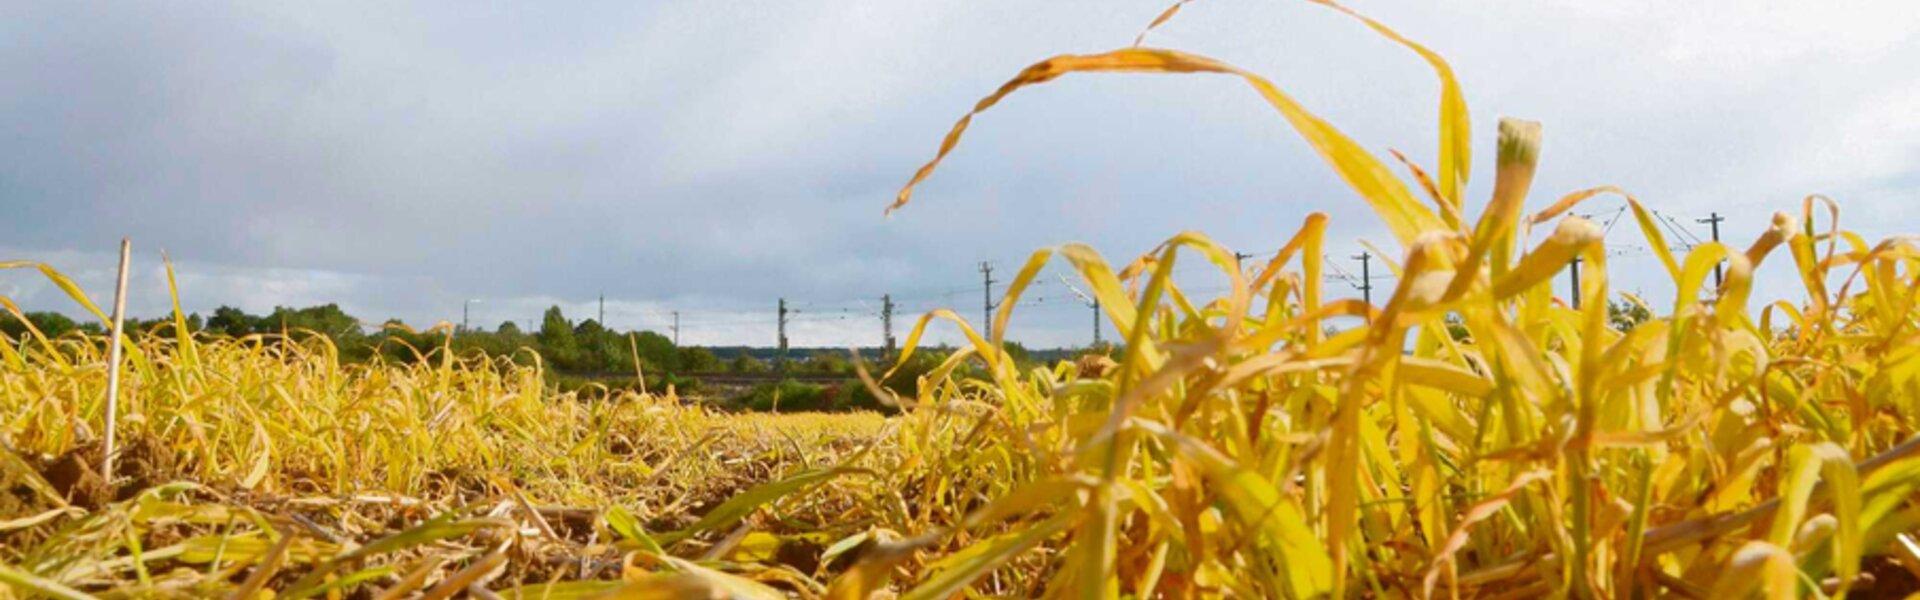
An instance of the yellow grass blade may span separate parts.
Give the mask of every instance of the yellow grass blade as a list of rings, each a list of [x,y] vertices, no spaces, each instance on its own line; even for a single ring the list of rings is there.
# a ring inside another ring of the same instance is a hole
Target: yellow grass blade
[[[714,509],[695,523],[682,531],[663,535],[660,539],[669,544],[697,532],[719,529],[731,526],[761,506],[843,475],[862,472],[858,469],[841,467],[805,471],[774,482],[763,484],[733,497]]]
[[[192,332],[188,329],[185,315],[181,308],[177,283],[172,262],[168,256],[163,251],[162,258],[168,280],[170,297],[173,310],[173,324],[177,342],[183,350],[184,356],[190,368],[197,369],[200,362],[199,352],[193,339]]]
[[[70,297],[91,313],[103,323],[110,323],[110,318],[97,306],[90,299],[76,283],[50,266],[42,263],[23,261],[14,261],[10,262],[0,262],[0,269],[29,268],[35,268]]]
[[[590,600],[608,597],[629,584],[618,581],[569,581],[571,582],[533,584],[518,586],[504,592],[502,596],[508,598],[520,598],[526,600]]]
[[[1027,86],[1044,83],[1073,72],[1216,73],[1238,76],[1274,106],[1344,180],[1387,221],[1388,227],[1402,243],[1410,243],[1419,232],[1443,226],[1433,213],[1413,199],[1408,189],[1384,164],[1332,126],[1306,110],[1266,79],[1212,59],[1176,51],[1145,48],[1129,48],[1096,55],[1062,55],[1031,65],[997,91],[979,101],[968,115],[961,118],[947,135],[934,158],[922,167],[902,188],[888,213],[909,203],[913,189],[930,174],[960,140],[974,116],[990,108],[1015,91]]]
[[[1483,263],[1491,262],[1490,276],[1497,281],[1505,277],[1511,265],[1510,253],[1514,244],[1519,218],[1536,169],[1540,149],[1541,125],[1536,122],[1504,118],[1499,125],[1499,148],[1496,179],[1493,197],[1473,230],[1467,255],[1444,295],[1447,299],[1460,297],[1477,280]]]
[[[1466,545],[1472,526],[1490,517],[1511,502],[1514,497],[1527,486],[1549,478],[1554,474],[1550,471],[1537,470],[1528,472],[1513,480],[1505,490],[1470,507],[1433,559],[1423,579],[1423,596],[1431,597],[1443,565],[1454,566],[1453,555]]]
[[[58,350],[42,331],[29,320],[26,314],[10,299],[0,295],[0,308],[4,308],[12,317],[22,324],[28,335],[41,346],[48,359],[63,367],[70,367],[71,363],[67,359],[66,355]],[[14,355],[9,354],[9,360],[24,367],[24,362],[13,361]]]
[[[999,304],[994,316],[991,344],[997,347],[1001,345],[1005,337],[1009,320],[1014,307],[1025,290],[1051,258],[1054,251],[1048,250],[1034,252],[1009,285]]]
[[[1294,503],[1262,476],[1241,466],[1211,447],[1152,422],[1136,421],[1135,426],[1175,445],[1182,456],[1192,461],[1193,467],[1209,480],[1242,525],[1266,537],[1286,570],[1284,574],[1288,592],[1297,599],[1318,597],[1332,592],[1337,574],[1325,548],[1312,531]]]
[[[1810,498],[1819,479],[1823,473],[1836,501],[1836,515],[1839,525],[1834,538],[1834,562],[1841,585],[1841,593],[1851,585],[1858,571],[1862,554],[1860,484],[1852,460],[1842,448],[1829,442],[1809,445],[1796,445],[1788,450],[1787,476],[1782,480],[1779,496],[1783,501],[1780,510],[1776,512],[1768,538],[1769,543],[1781,548],[1792,547],[1792,542],[1806,516]]]
[[[1439,149],[1440,195],[1443,201],[1450,205],[1453,213],[1459,214],[1464,194],[1464,189],[1471,170],[1471,146],[1470,119],[1462,91],[1450,65],[1438,54],[1398,33],[1381,23],[1330,0],[1311,0],[1332,8],[1361,21],[1378,33],[1418,54],[1436,73],[1442,86],[1439,110]]]
[[[1522,259],[1520,263],[1504,276],[1495,281],[1492,295],[1497,299],[1506,299],[1543,284],[1560,273],[1568,263],[1586,249],[1600,242],[1603,236],[1601,228],[1593,222],[1577,217],[1570,217],[1563,220],[1550,237]]]
[[[1133,302],[1123,290],[1119,278],[1115,276],[1107,262],[1091,248],[1080,244],[1069,244],[1060,248],[1060,253],[1067,258],[1090,288],[1088,292],[1098,300],[1102,309],[1117,330],[1125,332],[1134,330],[1140,317]],[[1138,353],[1145,369],[1156,369],[1165,359],[1151,340],[1142,340],[1138,347]]]
[[[53,581],[45,579],[4,564],[0,564],[0,582],[12,588],[24,590],[50,598],[57,598],[63,600],[93,600],[93,596]]]
[[[1179,0],[1160,13],[1137,35],[1133,42],[1133,46],[1137,47],[1142,45],[1148,34],[1168,21],[1174,16],[1187,4],[1196,0]]]
[[[1771,600],[1785,600],[1797,597],[1798,572],[1794,565],[1792,555],[1782,548],[1760,541],[1751,541],[1739,549],[1714,585],[1710,597],[1715,598],[1747,598],[1756,591],[1764,591],[1765,597]]]
[[[962,317],[948,309],[938,309],[924,315],[918,320],[901,347],[900,354],[895,366],[881,377],[882,382],[890,378],[893,374],[906,364],[917,348],[927,326],[936,318],[946,319],[958,326],[977,352],[991,365],[999,365],[998,352],[995,346],[982,338]]]
[[[935,572],[924,581],[901,595],[901,600],[933,600],[952,597],[978,578],[991,570],[1038,545],[1043,541],[1066,530],[1076,522],[1078,515],[1071,512],[1063,512],[1037,524],[971,545],[929,567]]]

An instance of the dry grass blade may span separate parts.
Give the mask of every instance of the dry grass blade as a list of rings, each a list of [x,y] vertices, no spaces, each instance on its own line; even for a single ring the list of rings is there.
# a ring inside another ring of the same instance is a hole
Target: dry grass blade
[[[441,557],[431,557],[426,559],[419,565],[402,577],[392,586],[375,596],[376,600],[395,600],[402,598],[424,586],[430,577],[437,573],[444,561]]]
[[[1470,119],[1462,91],[1450,65],[1441,56],[1422,45],[1407,38],[1381,23],[1330,0],[1312,0],[1359,20],[1378,33],[1413,51],[1429,64],[1439,79],[1442,87],[1439,109],[1439,143],[1438,160],[1441,177],[1439,188],[1441,202],[1447,205],[1452,213],[1461,214],[1465,187],[1471,167],[1471,146]]]
[[[934,159],[922,167],[899,192],[888,213],[908,204],[914,187],[926,178],[957,144],[974,117],[1023,87],[1044,83],[1073,72],[1206,73],[1230,74],[1241,78],[1281,113],[1337,173],[1387,221],[1388,228],[1404,243],[1410,243],[1419,232],[1440,227],[1442,222],[1430,211],[1414,200],[1406,186],[1382,163],[1337,129],[1308,111],[1265,78],[1212,59],[1176,51],[1145,48],[1129,48],[1096,55],[1062,55],[1031,65],[995,92],[979,101],[973,110],[957,122],[942,143]]]
[[[1467,544],[1471,526],[1488,518],[1507,505],[1525,486],[1552,477],[1552,471],[1535,470],[1518,477],[1503,491],[1469,508],[1453,532],[1439,549],[1423,580],[1423,596],[1431,597],[1443,565],[1452,566],[1454,554]]]
[[[503,567],[507,560],[507,552],[512,543],[502,543],[500,546],[466,567],[456,572],[434,587],[423,593],[420,600],[441,600],[467,589],[472,584]]]
[[[1049,538],[1066,530],[1075,523],[1077,515],[1070,512],[1065,512],[1023,529],[980,542],[947,557],[933,566],[934,573],[926,580],[902,595],[900,600],[932,600],[950,597],[960,592],[971,582]]]
[[[63,600],[93,600],[93,596],[58,583],[16,569],[4,564],[0,564],[0,583],[4,583],[12,588]]]
[[[227,595],[228,600],[236,600],[254,598],[258,592],[264,589],[268,581],[278,574],[285,564],[288,552],[297,536],[282,534],[277,542],[266,553],[259,563],[238,588]]]
[[[1766,599],[1775,600],[1785,600],[1797,597],[1798,572],[1794,565],[1793,555],[1782,548],[1760,541],[1753,541],[1742,547],[1732,558],[1727,568],[1714,585],[1708,596],[1714,598],[1746,598],[1757,590],[1764,590]]]
[[[1167,22],[1178,13],[1186,5],[1196,0],[1179,0],[1160,13],[1136,36],[1133,42],[1133,46],[1137,47],[1143,44],[1148,34]]]

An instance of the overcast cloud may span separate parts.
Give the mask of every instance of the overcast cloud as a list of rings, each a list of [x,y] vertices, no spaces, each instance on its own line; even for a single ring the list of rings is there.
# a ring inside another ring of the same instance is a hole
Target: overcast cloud
[[[168,310],[159,249],[175,258],[188,311],[336,302],[364,320],[457,321],[469,297],[477,326],[533,319],[550,303],[590,317],[603,293],[612,327],[664,329],[679,310],[686,342],[770,344],[776,298],[798,307],[795,345],[878,344],[878,297],[893,293],[908,314],[948,304],[972,319],[980,312],[979,261],[993,260],[1006,280],[1031,249],[1083,240],[1121,261],[1184,229],[1200,229],[1237,248],[1267,251],[1283,243],[1310,210],[1331,213],[1334,257],[1392,243],[1376,220],[1261,100],[1234,80],[1209,76],[1080,75],[1018,94],[975,122],[968,138],[904,211],[883,219],[880,210],[971,102],[1040,57],[1124,47],[1166,0],[1044,2],[989,0],[664,2],[477,5],[470,3],[88,3],[5,1],[0,16],[0,259],[42,260],[69,271],[100,298],[111,294],[112,249],[122,235],[137,244],[132,312],[154,317]],[[1706,236],[1691,219],[1722,211],[1726,236],[1744,246],[1775,211],[1822,192],[1843,203],[1842,223],[1872,237],[1914,231],[1920,171],[1920,3],[1892,2],[1355,2],[1357,7],[1444,54],[1459,71],[1474,118],[1475,206],[1491,187],[1493,126],[1503,114],[1545,121],[1546,141],[1533,206],[1574,189],[1615,183]],[[1419,59],[1330,10],[1295,1],[1219,1],[1192,5],[1148,43],[1209,54],[1265,74],[1372,150],[1398,149],[1431,166],[1437,84]],[[1085,343],[1089,316],[1052,277],[1017,314],[1013,338],[1044,346]],[[1613,230],[1618,287],[1670,304],[1631,224]],[[34,272],[0,271],[0,293],[29,308],[78,311]],[[1773,263],[1762,296],[1790,292]],[[1607,199],[1590,211],[1605,219],[1620,205]]]

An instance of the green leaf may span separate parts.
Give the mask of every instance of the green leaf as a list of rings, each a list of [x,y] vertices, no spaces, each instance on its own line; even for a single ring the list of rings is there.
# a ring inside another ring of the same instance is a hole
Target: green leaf
[[[648,535],[636,517],[622,507],[615,506],[607,511],[605,518],[610,529],[622,536],[641,544],[643,548],[655,554],[665,554],[664,550],[652,537]]]
[[[848,473],[866,472],[864,470],[846,467],[837,467],[829,469],[808,469],[785,479],[760,485],[729,499],[709,512],[694,524],[683,530],[662,535],[659,540],[664,544],[670,544],[691,536],[696,533],[730,526],[751,513],[760,506]]]

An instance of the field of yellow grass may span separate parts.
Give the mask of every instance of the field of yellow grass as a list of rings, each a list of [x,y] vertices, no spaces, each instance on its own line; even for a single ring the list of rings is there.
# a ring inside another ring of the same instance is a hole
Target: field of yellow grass
[[[1136,45],[1101,54],[1059,56],[1029,66],[957,124],[938,150],[945,157],[975,116],[1017,90],[1080,72],[1219,73],[1245,81],[1381,216],[1392,236],[1398,286],[1378,305],[1328,297],[1321,287],[1326,217],[1312,213],[1277,253],[1247,264],[1203,234],[1182,233],[1133,260],[1113,264],[1081,244],[1037,251],[1012,282],[987,338],[949,310],[924,315],[907,340],[906,354],[936,321],[959,328],[971,341],[898,403],[901,415],[719,414],[658,396],[578,397],[544,388],[539,367],[441,351],[414,365],[343,366],[320,337],[132,336],[125,361],[115,485],[95,472],[105,420],[107,339],[29,337],[0,343],[0,478],[0,580],[20,596],[443,597],[1085,597],[1904,597],[1920,584],[1920,251],[1908,237],[1868,241],[1840,227],[1837,205],[1816,196],[1788,208],[1743,246],[1707,242],[1675,256],[1641,200],[1613,188],[1534,193],[1530,186],[1544,139],[1539,123],[1503,119],[1494,140],[1495,186],[1485,202],[1464,199],[1473,146],[1464,98],[1444,59],[1376,22],[1353,16],[1431,65],[1441,84],[1438,164],[1401,174],[1263,78],[1210,58]],[[1021,369],[1000,348],[1019,295],[1056,258],[1076,272],[1126,338],[1114,358]],[[1582,201],[1622,198],[1678,293],[1652,302],[1654,318],[1624,330],[1608,325],[1608,254],[1598,225],[1571,213]],[[1795,298],[1751,298],[1754,267],[1766,261],[1790,262],[1801,277]],[[1189,296],[1171,273],[1188,260],[1207,264],[1232,284],[1217,298]],[[1576,257],[1585,260],[1577,308],[1550,285]],[[893,208],[936,168],[938,157],[915,175]]]
[[[620,575],[619,529],[608,529],[604,508],[623,507],[636,531],[728,532],[756,506],[738,506],[729,520],[716,517],[716,507],[751,486],[795,474],[828,473],[860,452],[871,452],[886,433],[878,414],[720,414],[665,398],[631,395],[590,401],[544,388],[538,369],[478,356],[407,366],[342,366],[321,336],[297,344],[269,338],[181,340],[149,337],[134,347],[123,382],[116,485],[99,476],[101,419],[96,417],[107,386],[101,340],[75,336],[7,353],[3,389],[5,482],[14,492],[0,497],[5,573],[0,579],[43,591],[65,588],[196,596],[230,592],[268,560],[281,575],[263,575],[255,587],[317,592],[436,565],[512,556],[509,567],[484,579],[523,583]],[[826,522],[834,503],[782,505],[784,519]],[[340,570],[301,584],[328,560],[357,549],[370,556],[329,567]],[[816,534],[793,536],[794,543],[819,545]],[[765,550],[769,539],[747,538]]]

